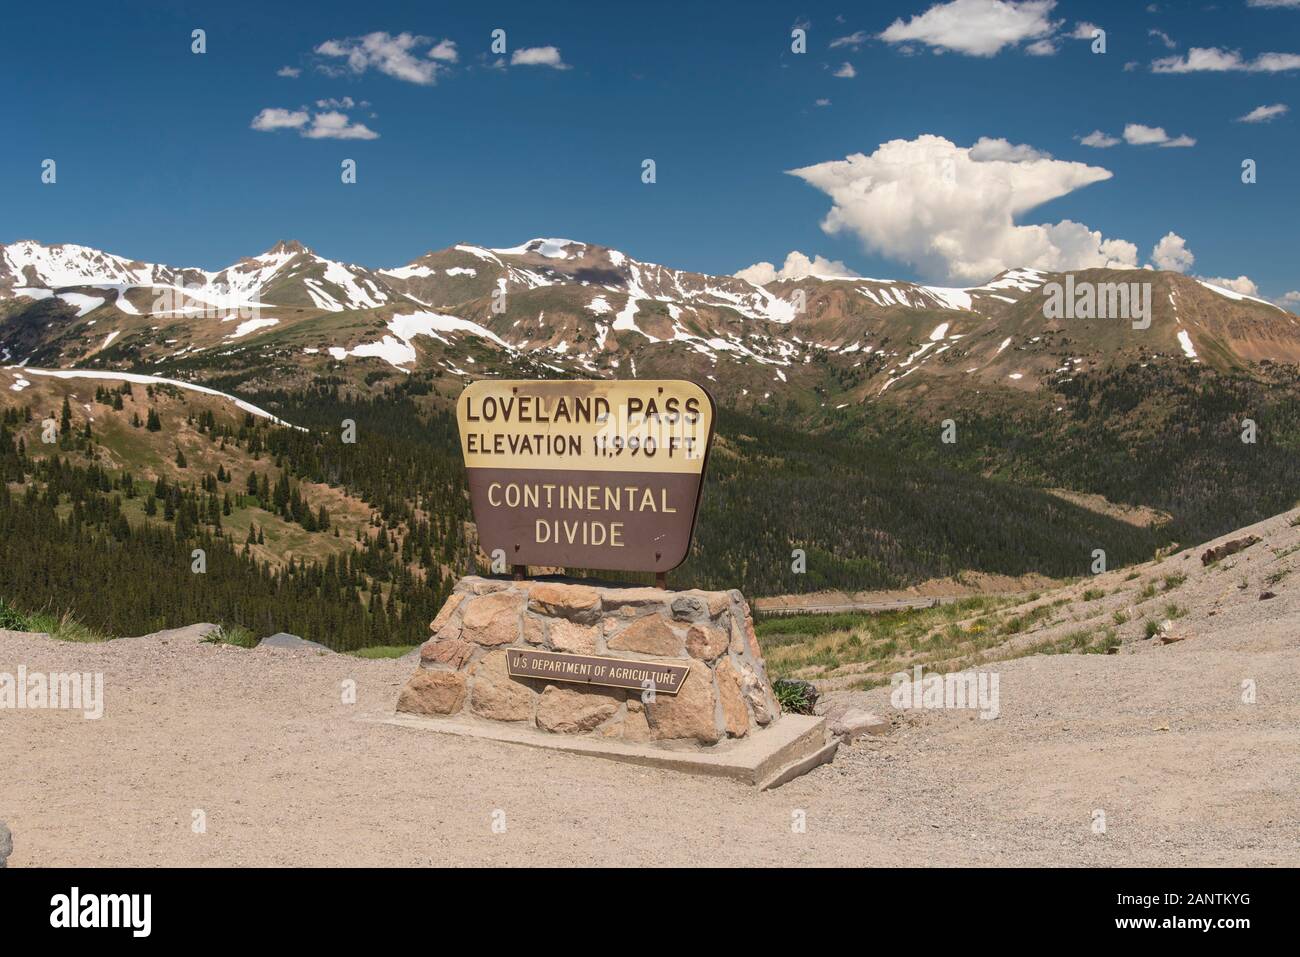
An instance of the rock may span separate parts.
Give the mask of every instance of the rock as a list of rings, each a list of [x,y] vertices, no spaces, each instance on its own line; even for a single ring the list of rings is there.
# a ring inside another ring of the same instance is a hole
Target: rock
[[[710,618],[716,618],[729,609],[730,603],[730,595],[726,592],[706,592],[704,596],[706,601]]]
[[[774,689],[778,686],[784,686],[795,689],[802,695],[807,707],[806,713],[811,714],[815,712],[815,707],[821,694],[812,683],[804,680],[782,678],[773,682]]]
[[[603,596],[603,607],[607,610],[616,610],[629,617],[634,616],[638,610],[648,610],[659,611],[667,609],[667,594],[663,590],[646,587],[612,589]]]
[[[742,667],[741,678],[742,693],[748,703],[757,723],[761,726],[767,726],[779,713],[779,705],[773,698],[770,704],[762,680],[752,667],[746,664]]]
[[[551,622],[549,630],[550,644],[555,650],[575,654],[594,655],[598,652],[597,641],[599,630],[596,626],[581,625],[563,619],[558,619]]]
[[[430,632],[437,633],[448,624],[452,616],[462,603],[465,597],[464,593],[453,593],[444,604],[430,625]]]
[[[538,700],[536,719],[537,726],[547,731],[568,734],[590,731],[610,718],[619,710],[619,702],[610,693],[581,691],[575,688],[548,685]]]
[[[636,620],[608,639],[607,646],[610,650],[629,651],[650,655],[665,656],[679,656],[682,651],[682,640],[663,617],[651,615]]]
[[[176,640],[180,641],[187,640],[202,640],[212,633],[219,630],[220,626],[210,623],[198,623],[192,625],[163,630],[145,635],[140,637],[147,639],[159,639],[165,641]]]
[[[453,669],[459,670],[471,657],[475,646],[459,639],[451,639],[437,640],[436,638],[424,643],[420,650],[420,658],[422,662],[427,662],[446,665]]]
[[[513,582],[479,578],[468,579],[468,588],[473,595],[480,596],[501,592],[512,587]]]
[[[462,640],[485,646],[494,646],[513,643],[519,638],[521,625],[521,595],[499,592],[472,599],[465,607],[462,618]]]
[[[1239,539],[1232,540],[1206,550],[1201,557],[1202,564],[1207,565],[1238,552],[1261,541],[1260,536],[1250,535]]]
[[[714,670],[723,714],[724,728],[729,737],[741,737],[748,733],[750,728],[750,717],[741,688],[740,674],[732,663],[729,658],[724,658]]]
[[[0,868],[5,868],[7,865],[7,861],[13,850],[13,844],[11,831],[3,821],[0,821]]]
[[[704,661],[712,661],[728,649],[728,636],[721,629],[709,624],[696,624],[691,627],[687,635],[686,644],[687,653],[692,657]]]
[[[634,711],[631,707],[631,700],[629,706],[621,726],[622,733],[621,737],[625,741],[639,743],[651,740],[652,734],[644,709],[639,707]]]
[[[543,620],[530,613],[525,613],[523,617],[523,638],[525,642],[535,645],[544,645],[546,641],[546,628]]]
[[[532,718],[534,693],[524,680],[511,678],[507,669],[507,652],[503,650],[490,652],[470,667],[470,710],[481,717],[503,721],[522,721]]]
[[[309,651],[335,653],[333,650],[322,644],[299,637],[288,633],[280,632],[263,639],[259,643],[257,647],[261,648],[266,647],[297,651]]]
[[[400,694],[397,706],[398,712],[432,715],[446,715],[460,712],[466,697],[466,679],[464,673],[434,670],[419,670],[412,675]]]
[[[645,703],[644,707],[652,737],[657,740],[693,739],[704,744],[714,744],[723,737],[715,718],[715,697],[712,676],[707,668],[693,667],[676,696],[658,693],[652,703]]]
[[[600,617],[601,599],[600,593],[593,587],[583,585],[541,582],[532,584],[529,591],[529,609],[540,614],[568,619],[585,623],[593,623]]]
[[[831,732],[847,741],[852,741],[863,734],[882,735],[887,734],[891,727],[890,722],[872,713],[856,708],[849,708],[831,723],[830,728]]]
[[[679,621],[697,622],[708,618],[708,606],[706,601],[701,597],[689,594],[684,594],[674,598],[671,604],[673,618]]]
[[[1268,600],[1277,597],[1276,594],[1270,591],[1263,591],[1259,596],[1259,600]]]
[[[1185,640],[1188,636],[1185,634],[1161,633],[1160,638],[1162,644],[1171,644]]]

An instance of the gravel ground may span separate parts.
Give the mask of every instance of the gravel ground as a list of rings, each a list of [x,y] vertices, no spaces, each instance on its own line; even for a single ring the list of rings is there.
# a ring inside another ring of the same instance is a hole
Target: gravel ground
[[[1000,717],[985,721],[968,712],[906,712],[892,734],[842,748],[834,763],[769,793],[736,784],[483,741],[458,739],[385,725],[411,664],[334,655],[208,645],[183,634],[80,645],[0,631],[0,672],[103,672],[107,705],[100,721],[66,711],[0,710],[0,816],[15,834],[10,866],[453,865],[1300,865],[1300,601],[1289,577],[1270,601],[1235,585],[1241,576],[1265,574],[1300,536],[1281,516],[1248,530],[1267,538],[1223,570],[1172,557],[1190,576],[1176,596],[1190,611],[1176,623],[1187,639],[1171,645],[1133,641],[1119,654],[1038,656],[1000,663]],[[836,698],[892,715],[888,688]],[[1257,702],[1242,702],[1242,681],[1255,681]],[[356,681],[357,704],[342,703],[342,687]],[[206,833],[191,828],[196,809],[206,814]],[[1094,833],[1095,812],[1105,812],[1105,833]]]

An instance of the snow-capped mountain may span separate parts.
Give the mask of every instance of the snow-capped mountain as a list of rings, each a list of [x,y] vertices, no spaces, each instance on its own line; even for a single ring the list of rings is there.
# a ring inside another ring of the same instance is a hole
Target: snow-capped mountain
[[[690,374],[739,401],[757,401],[789,388],[820,395],[843,392],[848,403],[954,389],[1044,391],[1081,370],[1119,361],[1173,361],[1227,368],[1255,361],[1300,362],[1300,320],[1277,307],[1181,274],[1148,270],[1089,270],[1067,276],[1026,268],[1008,270],[977,287],[953,288],[861,277],[811,277],[759,285],[746,279],[687,271],[637,260],[615,249],[571,240],[540,238],[506,249],[460,243],[378,271],[325,258],[296,242],[285,242],[216,272],[142,262],[77,245],[18,242],[0,247],[0,362],[38,366],[190,370],[197,376],[238,368],[270,382],[284,376],[401,373],[424,369],[455,378],[512,370],[587,376]],[[1054,315],[1048,301],[1066,284],[1144,284],[1151,322],[1141,330],[1122,318],[1085,311]]]

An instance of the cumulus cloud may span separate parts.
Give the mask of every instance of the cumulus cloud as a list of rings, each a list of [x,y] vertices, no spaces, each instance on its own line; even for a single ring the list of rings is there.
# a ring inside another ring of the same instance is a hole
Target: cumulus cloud
[[[1175,271],[1183,274],[1191,267],[1195,260],[1195,256],[1187,247],[1184,238],[1170,231],[1154,245],[1150,259],[1157,269]]]
[[[456,43],[449,39],[443,39],[428,51],[427,56],[432,59],[450,63],[454,63],[458,61],[458,52]]]
[[[1094,148],[1108,148],[1117,145],[1121,140],[1099,130],[1094,131],[1082,137],[1075,137],[1082,145]]]
[[[976,56],[994,56],[1005,47],[1014,47],[1022,42],[1048,38],[1061,24],[1050,20],[1049,15],[1056,4],[1054,0],[952,0],[946,3],[938,3],[906,22],[900,17],[880,34],[879,38],[892,44],[919,42],[935,48]]]
[[[380,30],[363,36],[324,41],[314,49],[316,54],[326,57],[343,59],[346,70],[358,75],[372,69],[396,79],[421,85],[434,85],[439,74],[445,70],[449,50],[451,55],[450,63],[455,61],[455,44],[444,39],[422,53],[418,50],[434,42],[431,38],[405,32],[395,35]]]
[[[832,101],[828,98],[820,98],[815,101],[815,105],[819,107],[827,107],[831,105]]]
[[[1237,122],[1254,123],[1268,122],[1275,118],[1286,114],[1289,109],[1287,105],[1279,103],[1271,105],[1262,105],[1242,116],[1237,118]]]
[[[1012,144],[1004,138],[981,137],[970,150],[970,158],[976,162],[995,161],[1021,162],[1041,159],[1050,159],[1052,155],[1024,144]]]
[[[1202,48],[1192,47],[1185,56],[1173,56],[1154,60],[1151,65],[1152,71],[1158,73],[1223,72],[1233,71],[1250,72],[1283,72],[1300,69],[1300,55],[1289,53],[1261,53],[1252,60],[1244,59],[1239,51],[1216,48]]]
[[[1069,35],[1070,38],[1080,40],[1092,40],[1096,32],[1102,29],[1091,22],[1083,21],[1076,23],[1074,28]]]
[[[828,234],[852,233],[872,252],[909,264],[930,278],[980,282],[1012,266],[1026,266],[1050,270],[1137,266],[1137,246],[1127,241],[1106,238],[1083,224],[1067,220],[1052,224],[1018,224],[1015,219],[1038,206],[1113,176],[1107,169],[1043,157],[1017,160],[973,159],[972,148],[960,147],[941,136],[926,134],[911,140],[895,140],[882,144],[870,156],[860,153],[788,172],[829,195],[833,205],[820,226]]]
[[[1049,39],[1043,39],[1034,42],[1028,45],[1025,52],[1030,55],[1037,56],[1050,56],[1055,54],[1058,48],[1053,40]]]
[[[252,129],[265,132],[274,132],[286,129],[296,129],[302,137],[314,139],[350,139],[369,140],[376,139],[379,135],[361,123],[353,123],[345,113],[333,109],[312,114],[307,109],[293,110],[277,108],[265,108],[256,115],[250,125]],[[322,104],[332,101],[318,101]]]
[[[1259,290],[1257,284],[1247,276],[1243,275],[1235,278],[1221,277],[1199,277],[1205,282],[1222,287],[1246,296],[1259,297]]]
[[[303,137],[315,139],[373,140],[378,138],[378,134],[359,122],[352,122],[346,114],[336,111],[327,111],[313,115],[312,126],[302,132]]]
[[[856,75],[856,70],[850,63],[844,62],[832,75],[838,78],[854,78]]]
[[[1130,123],[1125,126],[1123,134],[1124,140],[1131,145],[1155,145],[1166,148],[1175,148],[1190,147],[1196,145],[1196,140],[1186,134],[1171,138],[1162,127],[1151,127],[1135,123]]]
[[[292,67],[286,65],[277,70],[277,76],[288,78],[296,78],[300,76],[302,72],[300,68]]]
[[[544,47],[522,48],[514,50],[511,57],[511,65],[534,66],[545,66],[560,70],[570,69],[569,65],[564,63],[559,49],[554,46],[542,46]]]
[[[252,129],[260,131],[273,131],[281,129],[296,129],[305,126],[310,118],[308,112],[304,110],[291,110],[279,108],[265,108],[256,115],[250,125]]]
[[[811,258],[798,251],[791,251],[787,256],[782,267],[778,269],[771,263],[765,261],[759,262],[736,272],[733,276],[761,285],[784,280],[797,280],[812,276],[824,278],[856,278],[855,274],[841,261],[829,260],[817,254]]]

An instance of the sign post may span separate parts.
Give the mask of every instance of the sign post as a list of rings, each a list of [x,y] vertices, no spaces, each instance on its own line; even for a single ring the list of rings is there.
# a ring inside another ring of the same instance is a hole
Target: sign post
[[[665,573],[680,565],[689,551],[715,419],[714,403],[706,389],[684,380],[481,380],[464,389],[457,403],[458,423],[479,539],[486,552],[502,549],[518,578],[523,566],[538,565],[655,572],[657,585],[665,587]]]

